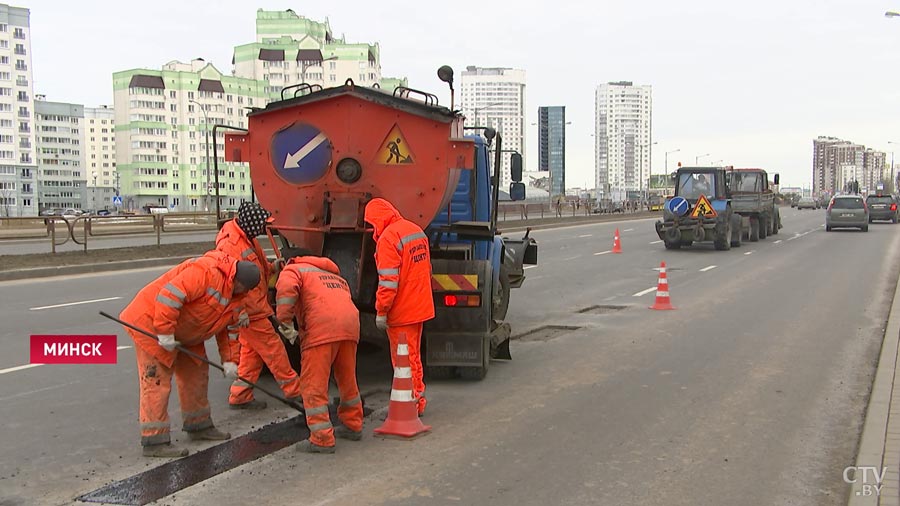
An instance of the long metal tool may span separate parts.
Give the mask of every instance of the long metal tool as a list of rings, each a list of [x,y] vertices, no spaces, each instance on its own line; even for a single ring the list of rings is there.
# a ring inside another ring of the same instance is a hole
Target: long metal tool
[[[255,389],[260,391],[277,400],[305,414],[305,410],[300,404],[295,401],[291,401],[270,391],[263,387],[244,378],[238,377],[238,379],[246,383]],[[99,314],[124,326],[158,341],[157,336],[145,330],[123,321],[100,310]],[[176,345],[177,350],[191,357],[201,361],[211,366],[224,372],[223,366],[211,361],[206,358],[191,351],[180,345]]]

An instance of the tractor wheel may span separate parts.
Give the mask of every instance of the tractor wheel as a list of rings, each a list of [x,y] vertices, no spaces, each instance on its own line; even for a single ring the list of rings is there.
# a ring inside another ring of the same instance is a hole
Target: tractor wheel
[[[760,218],[759,227],[758,225],[759,233],[759,239],[761,240],[765,239],[768,235],[769,227],[769,220],[768,216],[762,215]]]
[[[759,241],[760,237],[760,232],[759,234],[760,226],[760,222],[758,218],[751,218],[750,230],[750,234],[749,238],[750,242],[755,242]]]
[[[732,219],[726,219],[726,225],[725,230],[716,235],[714,242],[714,246],[716,250],[722,251],[726,251],[731,249],[732,222]]]

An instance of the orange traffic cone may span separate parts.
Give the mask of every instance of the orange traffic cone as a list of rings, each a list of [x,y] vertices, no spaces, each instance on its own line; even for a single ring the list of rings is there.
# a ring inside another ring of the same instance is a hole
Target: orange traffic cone
[[[615,231],[613,250],[612,248],[611,252],[615,254],[619,254],[622,253],[620,238],[619,230],[618,227]]]
[[[375,435],[388,436],[395,436],[410,438],[430,431],[431,427],[422,423],[418,417],[417,402],[413,393],[413,383],[409,359],[408,344],[405,334],[400,334],[396,353],[397,357],[394,372],[390,403],[386,420],[380,427],[374,430]]]
[[[660,310],[673,310],[676,308],[671,305],[670,300],[666,270],[666,265],[664,261],[660,264],[660,271],[658,281],[658,286],[655,303],[649,309]]]

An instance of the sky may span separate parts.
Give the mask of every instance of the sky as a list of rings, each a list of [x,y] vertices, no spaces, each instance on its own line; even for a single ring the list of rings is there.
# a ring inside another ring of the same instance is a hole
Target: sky
[[[228,74],[234,46],[255,41],[255,10],[292,10],[315,21],[328,18],[335,35],[345,34],[349,42],[379,42],[383,76],[407,76],[411,87],[434,93],[449,107],[449,91],[436,77],[436,68],[447,63],[459,73],[468,65],[520,68],[526,70],[526,170],[537,169],[537,111],[540,106],[565,105],[567,118],[567,187],[594,186],[594,94],[598,84],[622,80],[653,86],[652,173],[664,173],[665,151],[669,151],[668,166],[717,163],[739,167],[759,167],[782,175],[782,186],[810,185],[812,170],[812,140],[819,135],[834,136],[890,153],[894,148],[900,165],[900,18],[885,18],[885,10],[900,10],[900,0],[762,0],[739,2],[716,0],[570,1],[501,0],[493,2],[276,2],[161,0],[155,2],[35,0],[11,5],[30,8],[34,91],[52,101],[81,103],[88,106],[112,103],[112,72],[136,68],[158,68],[172,60],[188,61],[199,56]]]

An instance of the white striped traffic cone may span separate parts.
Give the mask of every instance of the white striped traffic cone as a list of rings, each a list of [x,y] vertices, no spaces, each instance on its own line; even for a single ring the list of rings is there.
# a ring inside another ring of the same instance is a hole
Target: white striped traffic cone
[[[396,365],[394,372],[390,403],[386,420],[380,427],[374,430],[375,435],[388,436],[397,436],[407,438],[411,438],[431,430],[431,426],[424,425],[418,417],[417,402],[414,396],[412,376],[409,358],[408,345],[405,333],[399,335],[396,356]]]
[[[665,261],[661,262],[658,282],[658,286],[655,303],[649,309],[660,310],[673,310],[676,308],[671,305],[669,291]]]

